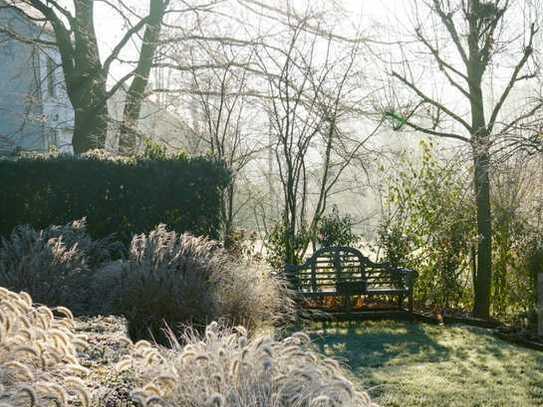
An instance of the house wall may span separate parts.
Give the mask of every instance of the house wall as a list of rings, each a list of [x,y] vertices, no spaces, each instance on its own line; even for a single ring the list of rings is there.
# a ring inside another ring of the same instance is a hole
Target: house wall
[[[0,34],[0,150],[11,151],[17,147],[30,150],[41,150],[45,148],[43,137],[43,125],[40,95],[36,90],[39,79],[36,74],[39,70],[38,47],[8,38],[6,34]],[[0,13],[0,23],[3,27],[7,27],[23,36],[32,36],[32,28],[12,10],[3,9]]]
[[[178,114],[171,113],[164,107],[157,103],[155,103],[148,98],[143,101],[140,117],[137,126],[142,139],[140,141],[139,149],[143,150],[143,138],[148,138],[165,145],[176,151],[182,150],[192,153],[194,152],[187,147],[195,136],[192,130],[182,119]],[[123,112],[126,96],[126,91],[122,87],[108,101],[108,109],[110,116],[110,125],[108,131],[107,144],[106,148],[117,151],[119,142],[119,129],[121,121],[123,117]]]
[[[60,62],[60,54],[56,48],[22,42],[12,38],[5,34],[0,34],[0,153],[11,153],[18,149],[24,150],[45,151],[53,144],[66,151],[71,151],[71,134],[73,134],[73,110],[67,95]],[[0,9],[0,26],[11,30],[21,37],[29,39],[36,38],[51,40],[52,36],[14,10],[8,9]],[[54,96],[48,94],[48,79],[50,74],[54,85]],[[47,60],[49,57],[55,62],[53,71],[49,72]],[[66,145],[67,136],[70,144]]]
[[[42,100],[44,123],[44,138],[49,146],[55,146],[64,152],[73,153],[72,143],[74,124],[74,110],[70,102],[67,92],[61,64],[61,57],[59,51],[54,48],[50,47],[41,49],[40,56],[41,100]],[[54,69],[49,70],[47,60],[50,58],[54,63]],[[53,93],[51,96],[49,80],[53,86]]]

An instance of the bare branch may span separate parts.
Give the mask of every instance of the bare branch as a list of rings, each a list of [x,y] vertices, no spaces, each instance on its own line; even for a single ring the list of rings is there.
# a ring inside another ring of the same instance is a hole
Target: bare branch
[[[442,104],[438,102],[432,98],[423,93],[420,89],[401,75],[394,71],[393,70],[392,76],[398,79],[406,85],[416,93],[421,99],[430,104],[440,109],[450,117],[467,129],[471,133],[473,128],[463,119],[458,115],[454,113]]]
[[[506,87],[499,100],[492,112],[488,125],[488,133],[491,133],[500,112],[505,102],[514,86],[518,81],[531,77],[531,75],[519,77],[520,73],[533,53],[533,39],[538,30],[533,23],[530,28],[530,34],[527,46],[525,48],[522,57],[515,67]]]

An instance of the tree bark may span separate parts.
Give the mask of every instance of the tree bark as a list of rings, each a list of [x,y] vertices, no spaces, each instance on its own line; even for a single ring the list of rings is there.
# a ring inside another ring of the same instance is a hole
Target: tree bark
[[[105,147],[108,123],[108,114],[105,96],[97,104],[90,101],[80,103],[75,107],[73,144],[74,152],[80,154],[93,149]]]
[[[479,43],[480,33],[479,18],[477,14],[471,13],[468,18],[469,24],[467,73],[469,90],[471,113],[471,143],[473,151],[474,167],[474,183],[477,219],[477,227],[479,238],[477,256],[477,271],[474,289],[474,316],[484,319],[488,319],[490,315],[490,301],[492,281],[492,237],[490,197],[490,154],[489,135],[486,123],[482,87],[483,77],[486,66],[483,60],[483,54]],[[480,6],[478,0],[474,0],[471,6],[471,11]]]
[[[537,302],[538,324],[538,335],[542,337],[543,337],[543,272],[539,272],[541,273],[538,273],[538,280],[537,295],[538,299]]]
[[[65,73],[69,96],[75,112],[74,134],[72,143],[75,154],[80,154],[95,148],[103,148],[106,142],[108,125],[108,116],[106,82],[99,56],[99,51],[94,24],[94,0],[74,0],[76,28],[74,31],[73,62],[74,69]]]
[[[123,113],[123,120],[121,124],[119,139],[119,149],[122,154],[131,154],[137,149],[138,139],[138,134],[137,123],[140,116],[145,90],[148,84],[151,70],[160,34],[163,16],[169,0],[150,0],[150,11],[144,35],[140,56],[133,80],[128,90]]]
[[[234,226],[234,218],[233,211],[235,188],[235,179],[232,179],[232,181],[227,188],[223,196],[223,244],[226,249],[230,249],[234,243],[233,238]]]
[[[491,289],[492,281],[492,231],[491,218],[490,195],[489,162],[489,156],[488,152],[474,153],[476,206],[477,208],[477,227],[479,236],[477,258],[477,271],[474,290],[475,291],[474,316],[484,319],[488,319],[490,315]]]

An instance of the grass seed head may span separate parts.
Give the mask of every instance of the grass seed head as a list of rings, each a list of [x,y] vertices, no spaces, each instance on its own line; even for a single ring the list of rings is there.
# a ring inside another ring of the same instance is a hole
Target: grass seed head
[[[216,393],[209,397],[208,401],[207,399],[206,407],[221,407],[225,406],[226,402],[224,396],[220,394]]]

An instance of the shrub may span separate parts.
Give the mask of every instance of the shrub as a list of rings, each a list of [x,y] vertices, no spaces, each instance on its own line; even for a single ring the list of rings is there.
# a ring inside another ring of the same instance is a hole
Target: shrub
[[[349,215],[340,215],[338,210],[335,205],[331,213],[321,218],[318,224],[317,242],[324,247],[337,246],[351,246],[357,243],[359,238],[353,231],[353,218]]]
[[[493,176],[492,207],[493,237],[492,312],[495,316],[510,323],[525,326],[526,318],[535,315],[537,307],[537,270],[543,270],[543,251],[542,240],[543,230],[541,220],[541,192],[537,187],[537,180],[541,177],[539,166],[535,168],[524,160],[510,160],[501,164],[500,171]]]
[[[524,268],[527,272],[527,283],[522,284],[524,275],[519,279],[521,282],[514,285],[517,290],[517,298],[521,297],[526,316],[533,331],[537,331],[538,321],[538,275],[543,273],[543,244],[540,233],[535,239],[530,240],[526,246],[523,258]],[[519,292],[524,288],[525,292]]]
[[[119,363],[118,369],[136,369],[150,382],[134,394],[145,407],[155,403],[167,406],[206,407],[242,407],[255,406],[278,407],[323,407],[328,406],[361,407],[373,405],[366,394],[356,390],[336,361],[332,359],[324,359],[311,349],[310,340],[305,333],[297,333],[279,342],[266,335],[248,339],[244,329],[222,329],[216,322],[207,327],[204,338],[188,330],[182,338],[183,347],[172,334],[172,349],[162,354],[145,342],[136,344],[134,354]]]
[[[172,231],[168,231],[165,225],[160,225],[147,235],[136,235],[132,242],[128,261],[123,265],[118,282],[119,289],[116,294],[113,304],[113,311],[123,315],[128,319],[130,337],[137,339],[151,337],[164,344],[166,340],[162,331],[164,321],[170,326],[191,323],[198,327],[203,327],[211,320],[223,318],[233,323],[245,322],[252,327],[264,321],[274,321],[286,307],[282,307],[287,297],[281,293],[282,285],[267,273],[235,259],[227,254],[216,241],[187,234],[179,235]]]
[[[270,268],[259,262],[238,260],[230,257],[227,267],[217,287],[217,301],[219,305],[219,312],[216,318],[208,318],[208,321],[212,319],[223,319],[232,325],[240,324],[252,330],[262,327],[274,325],[281,325],[292,320],[294,316],[294,304],[288,291],[286,283],[278,275],[271,272]]]
[[[59,406],[65,406],[68,400],[73,402],[78,401],[85,407],[89,404],[90,396],[79,378],[87,375],[87,370],[80,365],[76,356],[76,350],[86,346],[85,340],[74,333],[74,322],[70,311],[64,308],[52,310],[44,306],[34,307],[30,296],[24,293],[16,294],[0,287],[0,402],[4,406],[17,406],[48,405],[53,403]],[[53,311],[63,316],[55,318]]]
[[[356,244],[360,238],[353,231],[353,219],[348,215],[341,216],[335,206],[330,214],[323,216],[312,228],[304,222],[295,235],[291,235],[285,222],[281,221],[274,224],[266,239],[267,261],[274,270],[283,270],[286,263],[298,264],[302,263],[307,252],[309,245],[312,244],[314,249],[317,243],[324,247],[333,246],[350,246]]]
[[[229,174],[223,164],[204,158],[173,157],[151,154],[154,159],[143,157],[119,157],[100,151],[93,151],[81,157],[60,156],[32,157],[0,161],[0,206],[2,213],[0,220],[0,236],[6,236],[19,224],[29,224],[38,229],[53,224],[64,224],[72,220],[86,217],[90,235],[96,238],[103,238],[115,233],[118,239],[128,245],[133,235],[149,230],[162,222],[178,232],[190,231],[194,234],[218,237],[221,225],[220,212],[222,193],[229,181]]]
[[[89,289],[92,279],[94,268],[110,260],[114,251],[119,249],[119,245],[110,238],[99,240],[92,240],[86,232],[86,225],[84,219],[61,226],[52,226],[44,230],[37,231],[28,225],[19,226],[15,228],[8,239],[0,238],[0,285],[16,291],[27,291],[38,302],[50,305],[66,305],[78,312],[87,311],[93,295]]]
[[[250,231],[243,229],[234,229],[225,240],[224,246],[232,256],[252,260],[261,260],[261,255],[256,250],[258,237],[258,233],[255,231]]]
[[[421,143],[422,151],[422,162],[419,168],[409,162],[404,160],[398,172],[389,180],[388,211],[379,229],[380,244],[385,250],[389,261],[396,266],[412,268],[418,271],[419,275],[415,288],[415,299],[420,303],[441,308],[470,308],[472,300],[471,252],[477,241],[475,226],[475,210],[466,192],[467,187],[460,163],[443,163],[436,158],[431,144]]]
[[[303,256],[311,240],[311,235],[306,225],[303,225],[294,237],[290,236],[287,225],[283,220],[275,224],[266,239],[267,261],[274,270],[278,271],[282,271],[286,263],[298,264],[303,262]]]
[[[2,407],[59,406],[106,406],[159,405],[181,407],[215,406],[232,407],[264,406],[275,407],[296,407],[329,406],[360,407],[372,405],[367,395],[357,390],[345,376],[344,371],[334,359],[327,359],[312,350],[308,336],[300,332],[280,341],[267,336],[248,337],[244,327],[226,328],[211,322],[202,336],[188,327],[179,340],[169,331],[170,349],[155,346],[144,340],[134,344],[117,331],[119,327],[114,323],[115,331],[96,334],[111,327],[99,321],[92,329],[91,338],[76,334],[75,324],[80,329],[90,326],[75,321],[70,311],[65,307],[50,308],[33,304],[32,298],[26,293],[17,294],[0,287],[0,403]],[[78,353],[82,358],[93,370],[86,369],[78,359]],[[105,347],[119,356],[104,355]]]
[[[63,243],[68,247],[73,247],[77,245],[77,249],[83,253],[87,263],[91,268],[98,267],[111,261],[115,258],[123,256],[125,249],[121,243],[115,239],[113,234],[101,239],[94,239],[87,233],[87,224],[86,217],[61,226],[52,225],[42,231],[45,239],[56,239],[61,238]]]
[[[389,261],[395,265],[413,268],[420,272],[415,289],[415,298],[420,303],[446,309],[472,310],[474,287],[473,278],[476,272],[476,252],[479,238],[476,231],[476,212],[465,166],[461,161],[441,161],[436,158],[431,145],[422,143],[422,161],[420,168],[409,162],[403,161],[397,173],[389,180],[388,209],[380,229],[380,243],[385,249]],[[536,307],[536,290],[534,270],[541,259],[541,202],[539,190],[534,186],[540,172],[523,161],[503,162],[492,178],[492,278],[491,311],[493,317],[509,323],[517,323],[534,314]]]
[[[207,315],[215,315],[217,311],[213,296],[216,284],[216,277],[222,269],[221,259],[217,256],[213,256],[213,251],[217,250],[214,243],[204,238],[197,238],[186,234],[179,236],[174,232],[167,231],[165,225],[160,225],[147,236],[143,234],[134,237],[131,244],[128,262],[123,267],[119,283],[120,289],[113,305],[114,312],[123,314],[128,320],[130,337],[138,339],[148,337],[149,331],[158,340],[163,342],[161,331],[164,321],[174,325],[191,322],[200,323],[205,322]]]

